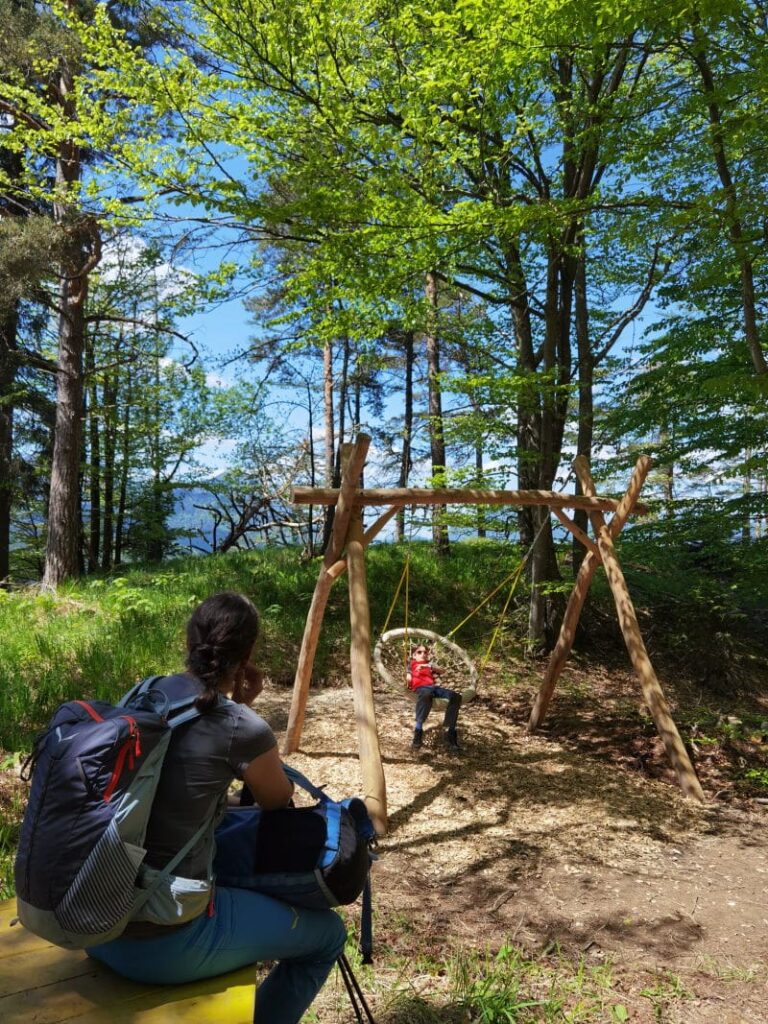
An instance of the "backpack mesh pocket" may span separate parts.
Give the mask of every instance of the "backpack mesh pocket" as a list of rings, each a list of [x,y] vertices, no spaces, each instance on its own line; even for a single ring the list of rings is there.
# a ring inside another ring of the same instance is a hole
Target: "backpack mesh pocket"
[[[147,851],[121,840],[116,822],[112,821],[80,869],[55,911],[55,916],[62,928],[77,934],[97,934],[111,930],[130,912],[134,901],[137,873]]]

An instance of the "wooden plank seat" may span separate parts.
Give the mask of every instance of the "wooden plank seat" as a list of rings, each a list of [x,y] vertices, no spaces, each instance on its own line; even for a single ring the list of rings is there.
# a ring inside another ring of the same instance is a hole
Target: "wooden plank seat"
[[[225,1021],[229,1024],[251,1024],[257,967],[250,966],[226,975],[180,986],[143,985],[121,978],[80,951],[67,951],[54,946],[26,931],[21,925],[9,926],[16,913],[15,899],[0,903],[0,1021],[4,1024],[58,1024],[67,1020],[83,1024],[163,1024],[167,1022],[186,1022]]]

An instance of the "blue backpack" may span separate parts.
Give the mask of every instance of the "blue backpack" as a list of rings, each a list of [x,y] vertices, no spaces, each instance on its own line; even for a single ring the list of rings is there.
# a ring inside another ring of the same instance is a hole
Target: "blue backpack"
[[[335,801],[294,768],[283,766],[287,776],[317,800],[314,806],[263,811],[257,807],[229,808],[215,832],[216,851],[213,868],[217,884],[259,891],[298,906],[320,909],[353,903],[363,894],[361,945],[364,962],[370,962],[371,934],[370,870],[375,830],[364,803],[359,797]]]
[[[145,833],[168,744],[174,728],[199,716],[192,697],[173,702],[152,687],[159,675],[139,683],[117,706],[101,701],[71,701],[60,706],[37,741],[22,773],[33,781],[23,821],[15,867],[18,918],[26,928],[54,944],[71,949],[85,948],[118,937],[130,920],[148,920],[167,925],[188,921],[204,910],[211,897],[211,882],[176,877],[173,870],[215,824],[215,817],[203,823],[193,837],[161,871],[143,866]]]

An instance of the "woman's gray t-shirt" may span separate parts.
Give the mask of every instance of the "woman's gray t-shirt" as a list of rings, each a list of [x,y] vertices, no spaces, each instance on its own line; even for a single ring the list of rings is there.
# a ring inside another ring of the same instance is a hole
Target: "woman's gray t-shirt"
[[[211,817],[219,806],[223,812],[227,790],[234,779],[242,779],[244,770],[252,760],[275,746],[276,740],[270,726],[249,707],[234,702],[222,696],[213,708],[174,730],[164,762],[146,834],[146,864],[155,868],[163,868],[184,845],[205,820]],[[203,879],[207,877],[212,842],[204,837],[173,872],[184,877]],[[189,675],[174,675],[159,680],[156,686],[173,701],[194,694],[202,694],[204,689],[200,681]]]

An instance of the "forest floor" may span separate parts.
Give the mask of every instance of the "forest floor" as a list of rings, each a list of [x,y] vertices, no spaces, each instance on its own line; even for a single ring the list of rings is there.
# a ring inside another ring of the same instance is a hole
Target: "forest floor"
[[[703,808],[682,798],[639,697],[636,681],[629,670],[569,667],[541,735],[528,736],[524,728],[537,675],[528,665],[530,687],[521,686],[515,698],[483,695],[462,710],[459,730],[464,753],[456,757],[441,745],[440,711],[434,708],[422,751],[410,750],[412,705],[407,695],[377,689],[377,720],[387,784],[389,828],[374,869],[376,965],[362,974],[382,1022],[507,1020],[667,1022],[671,1024],[763,1024],[768,1017],[768,807],[740,791],[738,779],[750,743],[758,747],[768,737],[744,729],[742,739],[732,737],[741,720],[728,715],[730,743],[703,743],[695,749],[697,768],[709,802]],[[351,689],[345,687],[312,692],[301,748],[289,761],[338,798],[360,791]],[[457,958],[497,957],[485,965],[491,981],[507,946],[516,947],[520,1002],[542,1002],[513,1016],[470,1017],[457,977]],[[285,726],[290,692],[273,689],[259,697],[259,708],[279,733]],[[329,985],[325,999],[339,1002],[333,1020],[353,1020],[342,996]],[[423,1011],[437,1004],[441,1009],[434,1018]],[[752,718],[764,706],[752,700]]]
[[[696,736],[696,765],[709,802],[703,807],[682,798],[640,698],[635,678],[625,666],[601,667],[577,659],[569,663],[541,734],[527,736],[525,724],[542,666],[520,662],[515,689],[494,687],[494,671],[476,700],[461,710],[461,755],[450,754],[441,743],[440,709],[433,709],[422,751],[410,750],[413,704],[407,695],[376,685],[377,721],[387,785],[389,825],[374,866],[375,964],[358,972],[380,1024],[559,1021],[652,1024],[763,1024],[768,1018],[768,806],[743,779],[768,761],[768,702],[754,695],[740,718],[727,706],[719,712],[717,737],[694,724],[690,709],[702,695],[661,675],[678,719],[686,718],[685,734]],[[343,684],[312,690],[300,751],[287,759],[337,798],[361,793],[352,690]],[[347,1024],[355,1019],[339,977],[331,979],[306,1020]],[[269,684],[255,706],[281,736],[287,721],[291,689]],[[0,802],[4,818],[17,815],[23,796],[17,768],[6,761],[0,774]],[[357,928],[358,909],[344,910],[351,929]]]

